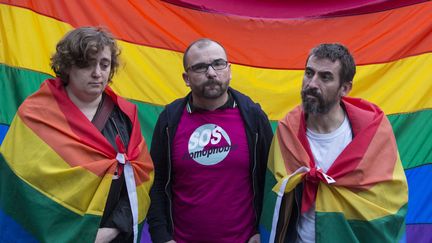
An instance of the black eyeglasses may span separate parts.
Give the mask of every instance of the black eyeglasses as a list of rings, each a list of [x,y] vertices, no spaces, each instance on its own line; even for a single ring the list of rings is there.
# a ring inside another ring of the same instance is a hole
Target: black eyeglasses
[[[225,69],[228,65],[228,63],[226,60],[220,59],[216,59],[218,60],[215,60],[209,64],[205,63],[198,63],[187,68],[186,71],[190,70],[197,73],[206,73],[210,65],[214,70],[221,70]]]

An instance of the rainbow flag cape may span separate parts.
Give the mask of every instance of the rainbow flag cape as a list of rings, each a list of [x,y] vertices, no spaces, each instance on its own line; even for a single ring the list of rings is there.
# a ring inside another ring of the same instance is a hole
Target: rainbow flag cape
[[[382,111],[376,106],[364,100],[353,98],[342,98],[353,132],[353,139],[337,158],[334,163],[326,173],[315,168],[315,163],[306,136],[306,127],[302,107],[298,106],[279,122],[271,147],[268,164],[268,172],[266,178],[264,208],[260,226],[263,242],[274,242],[278,235],[277,226],[282,199],[283,195],[292,196],[295,187],[303,181],[302,212],[306,212],[315,201],[316,209],[316,242],[396,242],[403,233],[408,198],[407,183],[401,162],[397,150],[397,146],[390,123]]]
[[[123,160],[125,173],[129,169],[133,176],[132,187],[126,182],[129,194],[136,233],[140,232],[139,227],[144,220],[150,201],[148,193],[153,181],[153,167],[146,143],[141,134],[136,107],[118,96],[108,87],[105,92],[131,120],[133,125],[128,148],[122,153],[117,153],[111,145],[100,132],[80,111],[69,99],[59,79],[49,79],[42,84],[40,89],[21,105],[1,146],[0,167],[0,213],[2,220],[0,235],[0,242],[94,242],[110,188],[114,171],[119,161]]]

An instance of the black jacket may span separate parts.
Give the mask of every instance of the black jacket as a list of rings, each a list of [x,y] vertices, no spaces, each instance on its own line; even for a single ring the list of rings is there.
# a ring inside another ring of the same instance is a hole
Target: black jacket
[[[191,94],[187,96],[176,100],[167,106],[159,117],[154,132],[150,151],[155,167],[155,178],[153,186],[150,192],[151,204],[148,214],[149,231],[153,242],[156,243],[172,240],[173,227],[171,193],[172,176],[171,147],[176,130],[184,109]],[[251,172],[253,180],[254,206],[256,221],[257,233],[260,214],[261,214],[265,174],[269,149],[273,135],[271,127],[266,115],[261,109],[259,105],[255,103],[248,97],[229,87],[229,91],[238,106],[246,128],[246,134],[249,148],[251,167]]]

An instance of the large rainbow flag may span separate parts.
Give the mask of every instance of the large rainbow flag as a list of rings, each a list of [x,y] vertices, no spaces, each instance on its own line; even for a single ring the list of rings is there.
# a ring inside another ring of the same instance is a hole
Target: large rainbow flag
[[[400,156],[408,182],[409,192],[408,213],[406,219],[406,240],[410,242],[432,242],[432,205],[428,202],[432,195],[432,188],[426,183],[432,172],[432,126],[426,122],[432,119],[432,77],[430,73],[432,60],[432,2],[423,0],[395,0],[301,1],[213,0],[171,0],[87,1],[71,0],[67,1],[45,0],[0,0],[0,142],[9,127],[18,107],[26,97],[38,89],[43,80],[54,76],[49,66],[49,58],[54,51],[56,44],[66,32],[77,26],[100,25],[108,27],[119,40],[122,51],[122,65],[111,86],[114,91],[137,105],[142,132],[147,141],[151,141],[151,135],[156,120],[164,105],[189,92],[181,79],[182,67],[182,52],[190,42],[201,37],[207,37],[217,40],[225,46],[232,66],[233,77],[231,85],[259,102],[272,121],[273,126],[300,102],[300,89],[304,66],[309,50],[321,42],[338,42],[344,44],[353,52],[358,68],[350,96],[366,99],[376,104],[384,111],[394,131]],[[0,228],[8,216],[0,212]]]

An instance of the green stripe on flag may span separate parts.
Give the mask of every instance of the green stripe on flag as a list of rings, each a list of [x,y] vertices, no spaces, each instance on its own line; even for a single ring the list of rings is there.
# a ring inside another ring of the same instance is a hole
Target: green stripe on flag
[[[10,169],[2,155],[0,153],[0,210],[12,218],[38,240],[42,242],[93,242],[100,222],[100,216],[90,215],[81,216],[63,207],[38,191],[16,176],[12,170]],[[93,225],[96,227],[81,227],[84,225]],[[59,217],[50,217],[55,214]],[[14,239],[10,239],[12,243]],[[7,225],[2,226],[7,228]]]
[[[264,192],[267,195],[264,195],[263,207],[261,216],[260,220],[260,224],[266,231],[270,232],[271,230],[274,208],[276,204],[277,196],[277,194],[272,191],[273,186],[277,183],[276,179],[272,173],[268,168],[266,171],[266,179],[265,183]]]
[[[52,77],[46,74],[41,73],[23,69],[11,67],[0,63],[0,105],[1,103],[0,112],[0,124],[10,124],[19,106],[23,101],[26,97],[33,93],[39,88],[41,83],[46,79]]]
[[[430,122],[432,119],[432,110],[424,110],[413,113],[390,115],[388,116],[389,120],[392,125],[396,138],[401,159],[404,169],[408,169],[424,165],[432,162],[432,144],[431,140],[432,132],[432,126]]]
[[[159,115],[162,111],[165,108],[163,107],[149,104],[137,101],[129,100],[136,105],[137,105],[138,113],[138,117],[140,122],[141,128],[142,133],[147,143],[149,150],[150,148],[152,139],[153,131],[157,121]]]
[[[351,220],[346,221],[342,213],[332,212],[316,212],[316,231],[319,232],[316,236],[316,242],[321,242],[325,243],[330,242],[335,243],[358,242],[376,243],[389,242],[394,242],[393,239],[400,239],[405,230],[404,224],[403,217],[406,213],[407,209],[407,205],[405,205],[395,214],[376,219],[371,221]],[[358,241],[353,241],[356,235]]]

